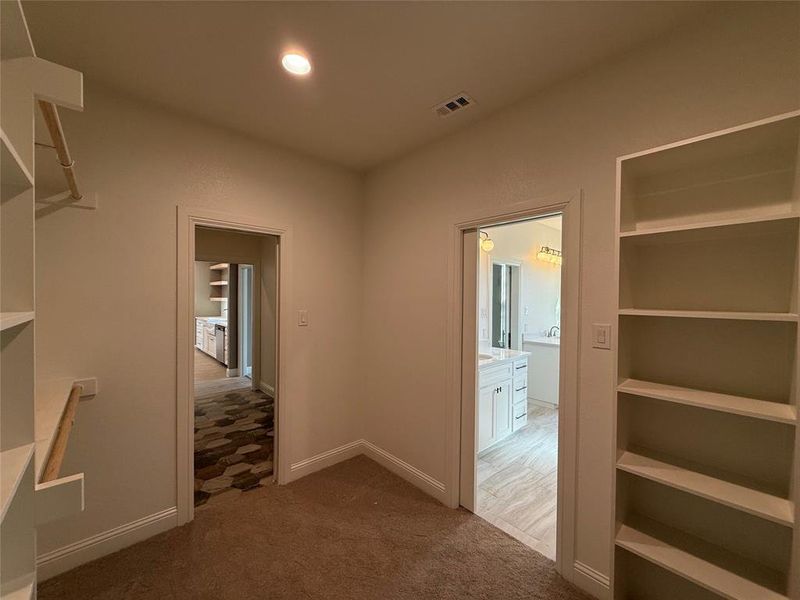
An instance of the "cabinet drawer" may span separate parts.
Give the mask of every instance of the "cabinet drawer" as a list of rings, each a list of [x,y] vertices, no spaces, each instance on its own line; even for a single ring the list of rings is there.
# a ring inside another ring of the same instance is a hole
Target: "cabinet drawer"
[[[479,388],[493,383],[509,379],[512,377],[512,366],[509,362],[504,364],[487,367],[479,371]]]
[[[527,424],[527,415],[526,413],[514,418],[512,426],[512,430],[515,431],[523,427]]]
[[[515,402],[513,406],[513,415],[515,419],[523,415],[527,415],[527,400],[523,402]]]
[[[519,371],[514,373],[513,382],[513,387],[515,392],[527,388],[528,383],[527,370],[520,372]]]
[[[527,404],[527,386],[520,389],[514,389],[513,402],[516,403],[520,403]]]
[[[515,375],[518,373],[527,372],[528,362],[528,357],[523,357],[525,358],[518,359],[513,362],[513,367]]]

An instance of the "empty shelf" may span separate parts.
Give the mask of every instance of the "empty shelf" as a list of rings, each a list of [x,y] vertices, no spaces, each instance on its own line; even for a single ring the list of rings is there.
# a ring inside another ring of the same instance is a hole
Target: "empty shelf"
[[[619,458],[617,462],[618,469],[695,495],[749,513],[785,526],[793,527],[794,522],[794,505],[790,500],[750,488],[654,459],[626,450]]]
[[[775,321],[798,322],[798,313],[750,312],[714,311],[673,310],[625,308],[619,310],[619,315],[624,316],[645,316],[658,317],[681,318],[717,319],[738,320]]]
[[[794,425],[797,421],[797,411],[795,406],[731,395],[710,392],[632,379],[626,379],[616,388],[621,392],[671,402],[734,414]]]
[[[209,267],[210,270],[224,270],[228,268],[230,264],[226,263],[218,263]]]
[[[227,301],[229,299],[226,297],[210,297],[209,300],[211,301],[215,301],[219,302],[223,301]]]
[[[34,320],[34,312],[4,312],[0,314],[0,330],[5,330],[30,321]]]
[[[35,399],[35,443],[36,447],[35,462],[35,481],[39,482],[48,458],[74,382],[74,378],[67,377],[36,382]]]
[[[4,451],[0,455],[0,521],[4,517],[9,506],[18,488],[20,482],[33,454],[34,444],[28,444]]]
[[[744,577],[738,575],[700,557],[701,553],[713,548],[708,543],[692,544],[699,550],[698,555],[663,541],[627,525],[621,525],[616,535],[616,545],[653,563],[667,570],[683,577],[730,600],[787,600],[787,596],[774,591]],[[754,570],[762,570],[759,566],[752,564]],[[690,541],[689,537],[685,536],[683,541]]]
[[[778,213],[757,216],[753,216],[725,219],[710,221],[696,221],[667,226],[644,228],[619,232],[620,238],[647,236],[657,236],[660,234],[684,231],[700,230],[759,223],[765,223],[790,219],[796,219],[800,218],[800,213],[794,212]]]
[[[221,281],[211,281],[210,284],[212,286],[226,286],[230,283],[227,281],[219,280]]]

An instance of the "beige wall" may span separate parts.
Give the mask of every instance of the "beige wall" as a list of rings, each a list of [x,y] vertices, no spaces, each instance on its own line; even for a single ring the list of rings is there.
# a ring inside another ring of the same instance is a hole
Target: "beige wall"
[[[211,273],[209,268],[214,262],[206,262],[196,261],[194,265],[195,279],[194,302],[195,312],[195,316],[207,317],[210,316],[220,316],[221,312],[222,302],[210,301],[210,289]]]
[[[86,510],[80,516],[40,528],[39,552],[45,552],[176,506],[176,206],[195,206],[259,218],[292,228],[293,241],[291,291],[297,307],[309,309],[310,326],[290,330],[286,394],[299,428],[281,433],[288,437],[292,463],[360,438],[354,395],[359,323],[361,260],[361,181],[349,172],[196,122],[95,87],[88,81],[84,113],[62,112],[66,134],[77,161],[82,191],[98,194],[98,211],[62,210],[37,220],[37,366],[41,375],[97,376],[101,391],[96,398],[81,404],[62,473],[86,473]]]
[[[561,277],[561,266],[538,260],[536,255],[542,246],[562,250],[561,231],[536,221],[525,222],[482,229],[489,234],[495,245],[489,254],[481,250],[480,255],[478,299],[479,303],[478,336],[482,347],[490,343],[492,290],[490,285],[493,261],[508,261],[520,263],[521,277],[521,302],[517,334],[540,335],[558,323],[555,308],[560,299]]]
[[[445,481],[445,341],[452,224],[490,206],[502,207],[526,199],[583,188],[585,195],[583,220],[580,372],[568,374],[580,380],[576,559],[605,574],[609,569],[611,448],[612,352],[590,348],[590,322],[613,322],[615,303],[613,284],[615,157],[624,154],[800,107],[800,68],[798,4],[763,4],[736,12],[739,16],[681,32],[561,84],[463,132],[369,173],[367,180],[363,327],[365,388],[362,399],[367,439],[440,481]]]

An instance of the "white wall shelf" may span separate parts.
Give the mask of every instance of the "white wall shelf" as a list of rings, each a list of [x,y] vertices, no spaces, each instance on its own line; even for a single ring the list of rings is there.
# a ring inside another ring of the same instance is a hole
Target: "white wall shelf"
[[[0,514],[0,522],[4,518],[9,507],[9,505],[17,490],[30,461],[33,456],[34,444],[27,444],[22,446],[4,451],[0,454],[0,507],[2,507]]]
[[[800,434],[797,430],[800,381],[800,196],[800,110],[624,156],[617,159],[616,230],[617,337],[615,350],[614,433],[617,460],[612,471],[613,509],[617,532],[612,544],[611,600],[637,600],[641,597],[748,600],[800,600],[800,538],[798,520]]]
[[[226,263],[218,263],[213,265],[212,265],[208,268],[211,270],[227,270],[230,264]]]
[[[769,223],[774,221],[793,220],[800,218],[800,213],[793,211],[780,214],[770,214],[751,217],[742,217],[703,222],[690,222],[670,226],[658,227],[654,227],[629,231],[620,231],[620,238],[660,238],[663,234],[686,231],[705,231],[744,224]]]
[[[663,537],[673,538],[668,541],[623,524],[619,527],[616,537],[616,545],[674,573],[678,574],[699,585],[731,600],[787,600],[787,596],[719,566],[718,563],[734,563],[748,573],[758,572],[761,578],[771,581],[773,586],[779,586],[780,574],[774,575],[753,561],[747,561],[689,536],[682,536],[677,532],[673,531]],[[714,556],[715,563],[694,554],[686,548],[699,550],[701,556]],[[674,544],[676,539],[680,540],[680,547]]]
[[[629,451],[624,451],[617,461],[617,468],[621,470],[701,497],[766,519],[791,528],[794,524],[794,505],[790,500],[671,464]]]
[[[799,315],[795,313],[746,312],[732,311],[711,311],[644,309],[627,308],[621,308],[618,315],[625,316],[632,316],[678,318],[711,319],[766,321],[797,322]]]
[[[739,415],[794,425],[797,421],[797,411],[795,406],[760,400],[739,396],[729,395],[633,379],[626,379],[617,386],[618,392],[640,396]]]
[[[224,281],[220,280],[221,281],[212,281],[208,283],[212,286],[226,286],[228,285],[228,281]]]
[[[35,315],[34,311],[26,311],[24,312],[4,312],[0,313],[0,331],[12,328],[25,323],[32,321]]]

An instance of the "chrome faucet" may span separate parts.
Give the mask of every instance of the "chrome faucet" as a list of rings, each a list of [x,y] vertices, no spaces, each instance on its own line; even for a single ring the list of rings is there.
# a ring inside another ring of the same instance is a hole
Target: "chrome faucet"
[[[561,327],[553,325],[548,332],[547,337],[558,337],[557,333],[558,334],[560,334],[560,328]],[[556,330],[556,332],[553,331]]]

